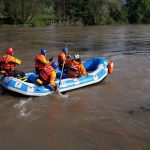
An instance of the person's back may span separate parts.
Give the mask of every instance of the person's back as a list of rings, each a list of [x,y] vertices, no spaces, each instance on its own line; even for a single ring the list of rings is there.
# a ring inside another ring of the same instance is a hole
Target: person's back
[[[6,71],[4,72],[8,73],[16,68],[16,65],[19,65],[21,62],[21,60],[17,59],[14,57],[13,58],[14,50],[13,48],[7,48],[6,50],[6,54],[3,55],[0,59],[0,66],[1,70]]]
[[[75,56],[74,54],[74,59],[69,62],[67,71],[67,75],[71,78],[75,78],[79,77],[83,75],[83,76],[87,75],[86,69],[85,68],[81,62],[80,56],[77,54]]]
[[[47,63],[40,72],[39,74],[39,78],[37,79],[37,83],[40,85],[46,85],[50,84],[51,85],[54,90],[55,88],[56,90],[57,86],[55,82],[56,77],[56,73],[55,69],[58,67],[58,63],[57,62],[53,62],[51,63]]]
[[[61,51],[58,55],[58,60],[60,70],[61,69],[63,65],[63,63],[64,65],[67,58],[67,56],[68,48],[62,48],[62,53]]]
[[[46,60],[46,56],[47,52],[46,49],[41,49],[41,53],[36,56],[35,59],[35,70],[37,74],[39,74],[41,70],[42,70],[45,65],[46,64],[50,62]]]

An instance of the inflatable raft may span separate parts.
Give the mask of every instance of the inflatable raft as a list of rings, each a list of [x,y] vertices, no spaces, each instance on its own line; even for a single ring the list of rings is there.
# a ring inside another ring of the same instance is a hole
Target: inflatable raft
[[[66,74],[64,73],[62,74],[62,78],[60,82],[60,80],[61,70],[57,69],[56,71],[57,75],[56,84],[59,85],[60,91],[60,92],[64,92],[75,89],[79,88],[93,84],[97,83],[103,80],[107,75],[109,73],[111,74],[113,70],[113,63],[108,61],[106,58],[98,57],[93,57],[95,58],[91,58],[83,62],[83,64],[85,67],[88,74],[89,75],[77,78],[68,78]],[[39,86],[36,84],[36,80],[38,77],[38,75],[34,73],[27,73],[26,75],[28,80],[27,81],[27,82],[22,81],[19,79],[12,77],[5,77],[3,75],[0,79],[0,84],[5,88],[11,91],[21,94],[29,96],[44,96],[53,93],[52,87],[49,85],[43,86]]]

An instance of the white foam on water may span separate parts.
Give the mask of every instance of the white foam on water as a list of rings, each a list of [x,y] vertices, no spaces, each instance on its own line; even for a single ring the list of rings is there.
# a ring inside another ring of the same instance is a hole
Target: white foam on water
[[[66,99],[70,96],[67,94],[63,94],[59,92],[53,92],[53,96],[54,96],[58,98],[62,98]]]
[[[66,98],[66,100],[69,96],[70,95],[66,94],[59,93],[58,96],[62,98]]]
[[[32,99],[33,98],[29,98],[27,99],[23,100],[25,99],[21,99],[18,103],[14,104],[14,108],[17,109],[18,113],[18,116],[21,117],[28,117],[32,114],[33,110],[32,111],[28,111],[27,109],[27,105]]]

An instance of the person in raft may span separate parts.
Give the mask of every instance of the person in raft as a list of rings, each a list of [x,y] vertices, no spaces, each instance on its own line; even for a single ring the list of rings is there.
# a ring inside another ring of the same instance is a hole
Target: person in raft
[[[87,75],[86,69],[85,68],[81,62],[80,56],[77,54],[75,54],[74,57],[75,58],[67,62],[68,70],[67,68],[67,73],[68,77],[73,78],[75,78]]]
[[[66,48],[62,48],[62,53],[61,51],[58,55],[58,59],[59,67],[61,70],[63,67],[63,70],[65,73],[67,69],[66,65],[67,59],[68,61],[71,57],[71,55],[67,55],[68,51],[68,48],[64,47]],[[63,66],[63,65],[64,65],[65,66]]]
[[[36,56],[35,59],[35,70],[37,74],[39,74],[41,70],[42,70],[45,65],[53,60],[53,57],[50,58],[48,62],[46,59],[47,51],[46,49],[41,49],[41,53]]]
[[[20,65],[22,61],[14,57],[13,58],[14,53],[14,49],[10,47],[6,49],[6,54],[3,55],[0,59],[0,74],[4,75],[5,76],[11,76],[21,79],[22,81],[26,81],[27,79],[25,73],[22,71],[17,70],[15,69],[17,65]]]
[[[56,77],[56,73],[55,69],[56,70],[58,66],[58,63],[54,61],[50,63],[47,63],[40,72],[39,77],[37,80],[37,83],[40,85],[46,85],[50,84],[52,87],[54,91],[58,90],[57,88],[57,84],[55,82]]]

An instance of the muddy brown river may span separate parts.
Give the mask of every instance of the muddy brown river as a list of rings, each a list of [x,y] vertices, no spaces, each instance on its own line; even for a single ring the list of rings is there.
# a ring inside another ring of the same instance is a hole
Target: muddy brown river
[[[0,28],[0,55],[4,54],[6,48],[11,46],[15,48],[15,56],[22,60],[22,64],[16,68],[26,72],[30,72],[34,71],[34,57],[39,53],[41,48],[46,48],[48,51],[48,58],[52,56],[56,59],[61,48],[67,44],[71,56],[78,52],[83,61],[90,57],[99,56],[105,57],[114,62],[114,71],[112,75],[108,75],[103,81],[97,84],[66,92],[64,97],[57,95],[50,95],[43,97],[26,97],[9,92],[0,87],[0,150],[150,150],[150,25],[127,25],[125,26],[100,26],[78,27],[64,27],[56,28],[52,27],[42,28],[30,28],[4,27]]]

